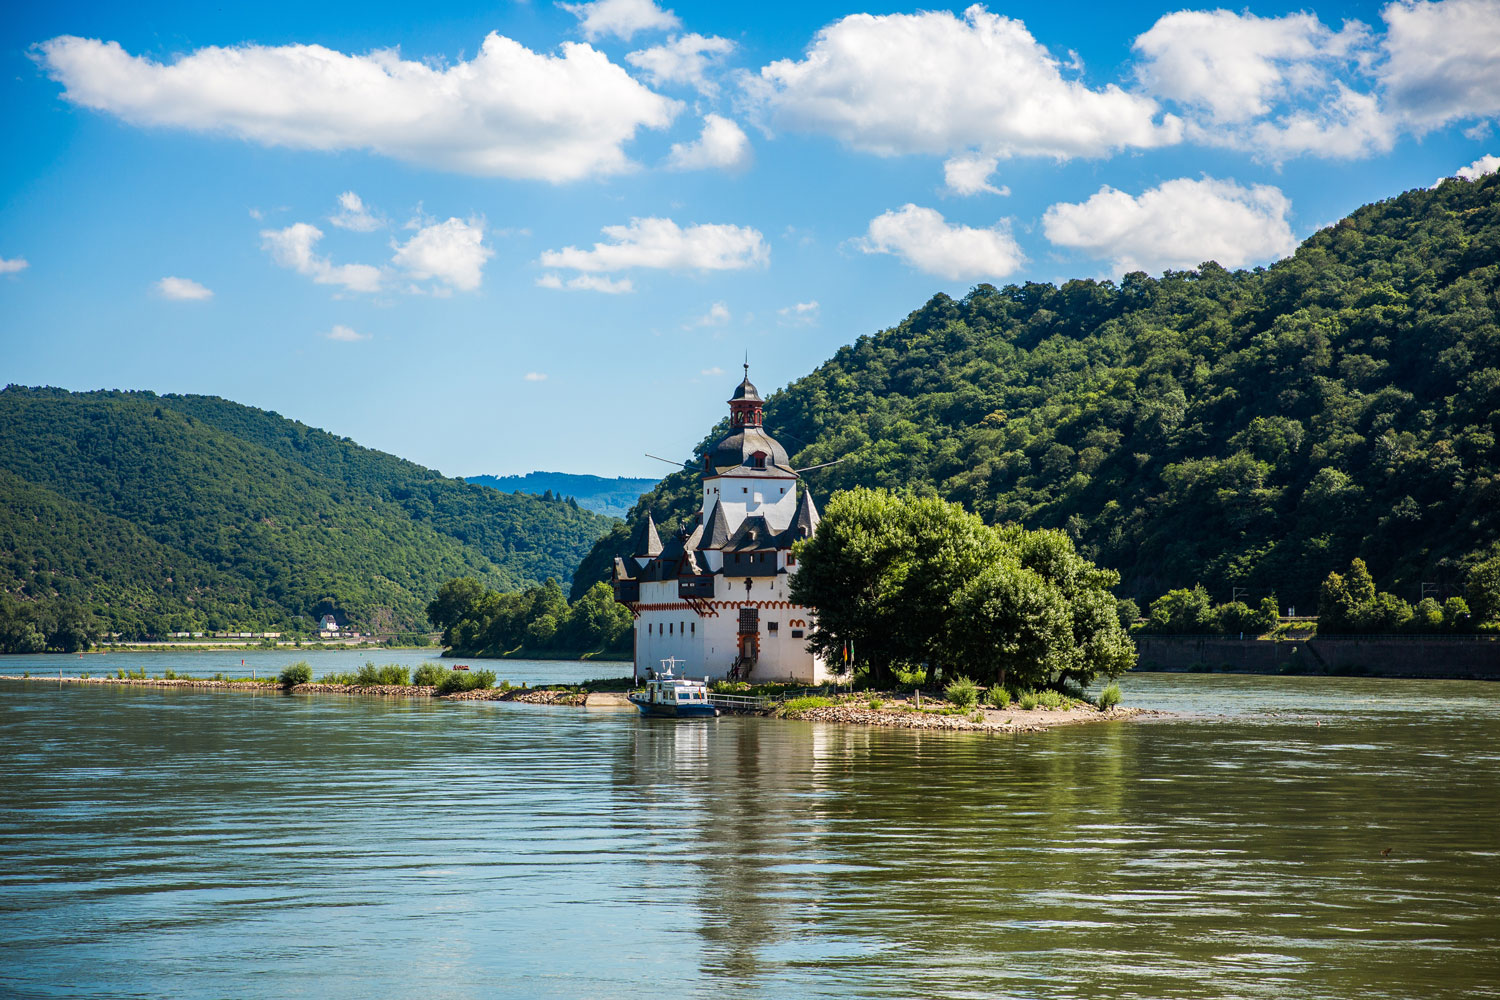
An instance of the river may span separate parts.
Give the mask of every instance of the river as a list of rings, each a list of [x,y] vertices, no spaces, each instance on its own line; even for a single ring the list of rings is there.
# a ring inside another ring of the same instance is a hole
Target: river
[[[623,712],[487,703],[0,682],[0,996],[612,997],[1435,998],[1500,995],[1500,686],[1466,682],[1156,674],[1126,678],[1126,703],[1179,713],[1157,721],[1103,724],[1008,736],[887,730],[746,718],[675,724]],[[588,677],[598,664],[549,664],[545,669]]]

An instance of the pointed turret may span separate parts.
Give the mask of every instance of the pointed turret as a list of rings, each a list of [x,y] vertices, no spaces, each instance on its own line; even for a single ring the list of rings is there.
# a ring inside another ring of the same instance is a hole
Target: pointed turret
[[[651,559],[660,555],[663,548],[654,520],[648,511],[645,519],[638,528],[633,543],[633,556],[637,559]]]
[[[728,519],[721,502],[716,500],[705,525],[706,529],[699,547],[703,549],[722,549],[728,542],[732,534]]]
[[[795,537],[799,540],[810,538],[815,532],[820,521],[820,516],[813,501],[810,490],[804,488],[793,523]]]

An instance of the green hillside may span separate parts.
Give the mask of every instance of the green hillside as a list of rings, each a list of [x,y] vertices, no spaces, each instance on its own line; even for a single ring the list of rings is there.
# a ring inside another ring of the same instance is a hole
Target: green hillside
[[[571,504],[479,488],[270,413],[209,397],[112,392],[75,393],[12,386],[0,393],[0,491],[3,495],[5,542],[3,590],[30,600],[76,596],[115,630],[133,634],[169,630],[304,624],[325,611],[377,630],[427,628],[423,608],[444,580],[470,575],[498,588],[515,589],[551,576],[566,580],[581,554],[612,522]]]
[[[1120,281],[977,287],[959,302],[940,294],[896,326],[859,340],[767,402],[766,424],[791,449],[799,468],[848,456],[842,464],[807,476],[816,496],[856,485],[908,488],[960,501],[989,521],[1064,528],[1087,557],[1123,573],[1122,594],[1147,598],[1200,581],[1223,600],[1236,585],[1312,610],[1321,579],[1361,555],[1383,587],[1415,600],[1424,581],[1456,594],[1464,563],[1500,537],[1500,176],[1454,181],[1368,206],[1308,239],[1292,257],[1267,268],[1232,273],[1214,264],[1154,279],[1137,272]],[[649,511],[670,529],[697,510],[693,476],[679,472],[641,499],[630,520]],[[623,525],[599,543],[576,575],[575,589],[600,578],[629,535]]]

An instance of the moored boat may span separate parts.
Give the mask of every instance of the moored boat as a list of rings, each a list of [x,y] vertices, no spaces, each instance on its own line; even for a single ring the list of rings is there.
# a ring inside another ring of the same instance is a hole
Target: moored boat
[[[648,681],[644,692],[631,692],[626,698],[637,706],[642,715],[673,718],[695,718],[718,717],[720,711],[710,702],[706,680],[700,681],[675,676],[673,668],[681,662],[674,657],[662,660],[662,669]]]

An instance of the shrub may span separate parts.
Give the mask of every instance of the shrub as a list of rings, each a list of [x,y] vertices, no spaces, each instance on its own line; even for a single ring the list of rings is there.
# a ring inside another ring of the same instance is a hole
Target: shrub
[[[367,662],[358,672],[355,683],[361,686],[375,686],[379,685],[394,686],[403,686],[409,684],[409,671],[407,667],[393,664],[378,667],[372,662]]]
[[[328,672],[319,679],[319,683],[325,684],[347,686],[354,686],[357,682],[357,677],[355,674],[346,672]]]
[[[978,687],[974,681],[966,677],[958,677],[948,684],[944,690],[946,700],[952,704],[962,709],[967,709],[975,705],[978,699]]]
[[[312,668],[306,661],[301,661],[283,668],[279,676],[279,683],[284,688],[289,689],[300,684],[306,684],[312,682]]]
[[[1069,699],[1059,692],[1049,689],[1041,692],[1037,695],[1037,702],[1040,707],[1047,709],[1061,709],[1069,707]]]
[[[883,706],[883,701],[879,698],[871,698],[868,703],[868,707],[872,710],[880,710]]]
[[[1012,698],[1011,692],[1002,686],[997,685],[990,688],[986,693],[985,700],[988,705],[997,709],[1004,709],[1010,706]]]
[[[169,680],[173,680],[177,679],[177,674],[173,669],[167,668],[164,672],[163,679]]]
[[[830,698],[819,696],[805,696],[789,700],[783,704],[783,711],[790,714],[812,709],[832,706],[833,702]]]
[[[1102,710],[1106,710],[1121,703],[1121,691],[1118,684],[1112,682],[1101,691],[1097,700],[1098,707]]]
[[[1029,711],[1037,708],[1039,702],[1039,698],[1036,692],[1027,690],[1020,695],[1018,705],[1020,709]]]
[[[412,678],[412,683],[418,686],[437,686],[446,674],[450,673],[447,667],[436,663],[424,663],[419,666]]]
[[[437,683],[436,694],[441,695],[491,688],[494,684],[495,674],[489,670],[481,670],[479,671],[450,671]]]

